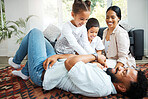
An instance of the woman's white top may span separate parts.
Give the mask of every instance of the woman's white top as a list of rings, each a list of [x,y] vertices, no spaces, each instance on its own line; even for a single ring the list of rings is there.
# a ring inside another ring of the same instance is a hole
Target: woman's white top
[[[76,51],[79,54],[91,54],[95,52],[91,47],[89,41],[88,42],[87,30],[85,26],[86,25],[80,26],[82,27],[77,27],[72,24],[71,22],[68,22],[64,24],[62,30],[60,38],[58,39],[55,45],[56,53],[59,54],[75,54]],[[80,42],[84,43],[83,44],[83,46],[80,45]]]
[[[107,53],[110,41],[107,41],[105,38],[105,53]]]

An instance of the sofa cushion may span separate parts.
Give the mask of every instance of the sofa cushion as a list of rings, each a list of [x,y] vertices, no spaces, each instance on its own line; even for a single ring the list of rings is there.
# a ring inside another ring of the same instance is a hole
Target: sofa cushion
[[[102,40],[103,36],[103,31],[108,27],[100,27],[99,32],[98,30],[98,35]]]
[[[55,42],[58,37],[59,37],[61,32],[59,28],[56,26],[52,24],[49,24],[47,28],[43,31],[43,33],[46,38],[47,39],[51,42]]]
[[[125,22],[119,22],[120,25],[128,32],[133,29],[135,28],[133,27],[132,27]]]

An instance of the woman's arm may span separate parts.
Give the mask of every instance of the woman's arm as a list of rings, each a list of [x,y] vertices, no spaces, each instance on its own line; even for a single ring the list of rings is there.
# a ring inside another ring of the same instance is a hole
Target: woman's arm
[[[117,47],[118,51],[118,55],[117,64],[115,68],[117,68],[119,66],[124,66],[124,64],[126,64],[129,51],[130,42],[129,39],[128,33],[125,31],[121,31],[117,33],[115,34],[117,34],[116,37]]]

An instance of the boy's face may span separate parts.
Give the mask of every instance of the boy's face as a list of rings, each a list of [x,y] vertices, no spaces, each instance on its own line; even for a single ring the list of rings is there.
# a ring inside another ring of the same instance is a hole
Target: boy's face
[[[99,29],[99,27],[91,27],[88,31],[88,40],[91,41],[97,36]]]

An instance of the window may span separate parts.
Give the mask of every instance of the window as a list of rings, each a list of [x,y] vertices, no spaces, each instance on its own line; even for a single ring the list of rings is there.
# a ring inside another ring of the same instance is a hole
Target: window
[[[121,20],[127,22],[127,0],[112,0],[112,5],[116,5],[116,6],[120,7],[122,16],[121,15]]]
[[[59,18],[58,12],[59,14],[58,9],[58,3],[57,2],[59,1],[55,0],[43,0],[43,24],[44,26],[43,27],[45,28],[50,24],[48,23],[53,24],[57,26],[59,22],[58,21],[58,16]]]
[[[107,0],[100,0],[100,2],[96,2],[96,7],[95,5],[93,9],[92,10],[92,14],[91,12],[90,18],[93,17],[97,19],[98,19],[99,23],[100,23],[100,27],[102,27],[106,26],[105,17],[106,19],[106,14],[107,4]],[[93,5],[93,2],[92,3]]]
[[[90,18],[92,17],[97,18],[99,22],[101,27],[107,26],[105,21],[106,15],[106,11],[109,6],[114,5],[119,6],[121,8],[122,14],[122,22],[123,20],[127,21],[127,0],[90,0],[91,2],[91,13]],[[74,1],[75,0],[62,0],[62,9],[63,13],[62,11],[63,15],[62,14],[63,18],[63,23],[64,23],[72,19],[71,14],[72,9],[72,5]]]
[[[72,19],[71,14],[72,9],[72,5],[74,1],[75,0],[62,0],[62,9],[63,13],[62,11],[63,17],[63,21],[64,23],[67,22],[67,21]]]

